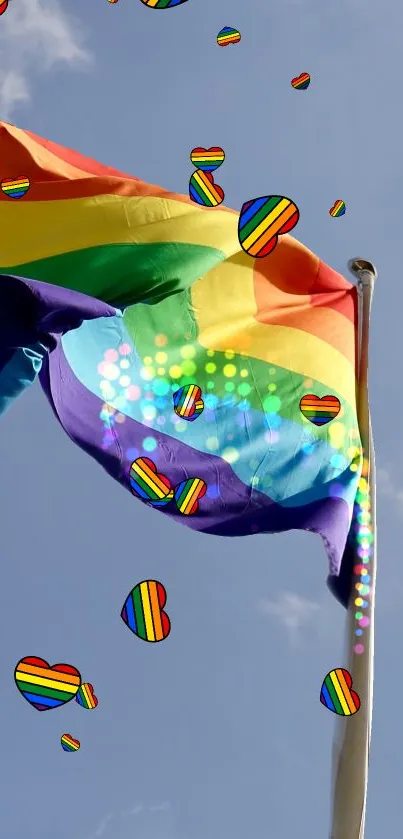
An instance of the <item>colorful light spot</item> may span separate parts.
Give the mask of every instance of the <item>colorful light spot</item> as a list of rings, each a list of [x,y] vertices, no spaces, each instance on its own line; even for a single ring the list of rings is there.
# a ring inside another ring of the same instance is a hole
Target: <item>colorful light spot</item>
[[[145,451],[150,452],[154,451],[157,447],[157,441],[152,437],[147,437],[142,441],[142,446]]]
[[[239,452],[234,448],[229,447],[223,451],[221,456],[224,460],[230,464],[235,463],[239,458]]]
[[[237,369],[235,365],[231,364],[226,364],[223,369],[223,373],[226,377],[230,378],[236,375]]]

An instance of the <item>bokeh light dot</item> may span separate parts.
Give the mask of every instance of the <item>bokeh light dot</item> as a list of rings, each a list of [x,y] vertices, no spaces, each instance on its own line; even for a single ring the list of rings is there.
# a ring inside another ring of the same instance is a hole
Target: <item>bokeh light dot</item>
[[[105,351],[104,356],[105,361],[112,364],[117,361],[118,357],[118,352],[114,349],[109,349]]]
[[[182,375],[182,368],[178,365],[174,365],[169,368],[169,374],[171,378],[176,379],[180,378]]]
[[[216,364],[212,362],[210,362],[205,365],[205,369],[206,371],[209,375],[213,374],[216,370]]]
[[[224,375],[228,378],[230,378],[236,375],[237,369],[235,365],[231,364],[228,364],[224,366],[223,371]]]
[[[157,447],[157,443],[156,439],[150,436],[144,439],[142,443],[142,446],[145,451],[150,452],[154,451]]]

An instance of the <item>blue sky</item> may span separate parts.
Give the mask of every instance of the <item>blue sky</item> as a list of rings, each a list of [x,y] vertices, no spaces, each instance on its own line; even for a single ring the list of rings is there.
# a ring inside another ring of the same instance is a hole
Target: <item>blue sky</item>
[[[335,718],[320,705],[319,692],[324,675],[342,662],[345,613],[326,590],[326,560],[320,539],[304,532],[232,541],[195,534],[137,503],[70,442],[54,419],[37,384],[1,419],[1,545],[3,573],[0,595],[0,690],[2,719],[0,835],[12,839],[290,839],[328,836],[330,813],[330,759]],[[403,6],[396,0],[341,0],[335,5],[316,0],[286,0],[276,5],[256,0],[192,0],[177,9],[155,12],[137,0],[87,1],[13,0],[0,20],[0,113],[3,118],[152,183],[186,194],[190,172],[189,151],[195,146],[222,145],[227,157],[216,178],[233,208],[256,195],[275,193],[291,196],[301,211],[296,236],[334,268],[346,274],[346,260],[359,254],[375,262],[379,272],[371,329],[371,402],[377,458],[379,557],[374,713],[366,839],[397,834],[402,815],[403,729],[397,724],[402,675],[398,667],[401,639],[399,618],[403,589],[398,548],[403,511],[402,459],[400,435],[400,314],[403,301],[400,268],[402,166],[401,61]],[[21,699],[12,680],[15,663],[25,654],[75,664],[96,689],[100,706],[91,714],[72,704],[51,714],[38,714]],[[118,617],[127,593],[140,579],[159,578],[167,588],[172,631],[167,641],[152,646],[137,640]],[[226,24],[241,30],[240,44],[219,49],[215,35]],[[66,731],[82,741],[81,751],[68,756],[60,748],[60,735]],[[307,92],[294,92],[289,81],[305,70],[313,77]],[[338,197],[346,202],[346,216],[332,220],[328,211]],[[394,417],[385,409],[393,396]]]

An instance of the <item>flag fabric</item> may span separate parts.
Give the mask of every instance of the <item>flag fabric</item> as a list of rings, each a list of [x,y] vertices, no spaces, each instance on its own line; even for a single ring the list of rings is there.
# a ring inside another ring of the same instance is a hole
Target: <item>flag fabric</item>
[[[0,301],[5,285],[31,280],[64,290],[66,296],[83,293],[81,326],[62,326],[45,353],[38,378],[60,424],[75,443],[98,461],[114,479],[162,513],[199,531],[222,536],[239,536],[302,529],[322,535],[328,556],[332,579],[338,581],[362,467],[362,454],[356,403],[358,314],[356,288],[293,238],[285,234],[269,257],[255,260],[242,251],[238,238],[238,213],[224,208],[203,208],[187,198],[144,183],[3,122],[0,126],[0,178],[29,178],[29,190],[17,201],[5,193],[0,194]],[[101,302],[110,308],[91,320],[87,311]],[[199,408],[191,405],[192,394],[198,393]],[[9,334],[8,343],[21,345]]]

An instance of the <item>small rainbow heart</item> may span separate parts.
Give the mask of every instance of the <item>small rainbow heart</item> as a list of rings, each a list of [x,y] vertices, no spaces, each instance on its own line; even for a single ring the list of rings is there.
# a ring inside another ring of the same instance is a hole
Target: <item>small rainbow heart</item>
[[[8,6],[8,0],[4,0],[4,2],[1,2],[0,5],[0,17],[5,12]]]
[[[188,0],[140,0],[144,5],[150,8],[159,9],[165,9],[175,7],[182,4]]]
[[[131,631],[141,639],[150,642],[158,642],[163,640],[169,635],[171,627],[170,620],[167,614],[163,609],[166,603],[167,597],[165,588],[161,583],[155,580],[146,580],[136,585],[126,599],[121,612],[121,618]]]
[[[218,33],[217,38],[217,44],[223,47],[227,45],[232,44],[238,43],[241,39],[241,33],[237,30],[231,27],[226,26]]]
[[[159,507],[164,506],[172,500],[174,495],[170,482],[166,476],[158,473],[155,463],[148,458],[138,458],[131,464],[129,476],[131,490],[133,494],[148,502],[155,507]]]
[[[221,166],[225,159],[225,155],[224,150],[220,147],[212,147],[208,149],[201,147],[195,147],[190,154],[190,159],[194,167],[204,172],[210,172],[215,170]]]
[[[317,426],[321,426],[326,424],[333,420],[339,414],[341,405],[339,399],[331,394],[320,398],[313,394],[306,394],[300,401],[300,410],[304,417]]]
[[[191,422],[197,419],[203,411],[204,407],[204,401],[201,399],[202,393],[201,389],[195,384],[189,384],[179,389],[173,394],[174,410],[177,415],[183,419]]]
[[[224,193],[221,187],[215,184],[213,176],[210,172],[204,172],[199,169],[191,176],[189,183],[189,197],[195,202],[203,206],[210,207],[214,207],[222,203],[224,199]]]
[[[30,187],[30,183],[29,179],[25,176],[20,176],[19,178],[11,179],[3,179],[1,182],[1,186],[2,192],[6,195],[11,198],[18,199],[24,196],[28,191]]]
[[[360,699],[357,693],[351,689],[353,683],[351,675],[346,669],[339,668],[329,672],[323,682],[320,695],[320,701],[329,710],[341,716],[347,716],[354,715],[360,708]]]
[[[71,735],[66,733],[62,735],[61,740],[61,744],[64,751],[71,752],[79,750],[81,745],[79,740],[74,739]]]
[[[96,708],[98,704],[98,699],[95,695],[93,685],[90,683],[83,682],[81,685],[76,695],[75,700],[80,706],[86,709],[91,710]]]
[[[334,204],[329,211],[329,214],[333,217],[339,217],[345,214],[346,210],[346,206],[343,200],[338,199],[340,200],[336,200]]]
[[[306,90],[309,86],[311,78],[309,73],[302,73],[297,77],[292,79],[291,84],[294,89],[299,90]]]
[[[191,478],[180,483],[175,489],[175,502],[180,513],[187,516],[195,514],[198,510],[198,501],[206,494],[207,488],[206,482],[199,478]]]

